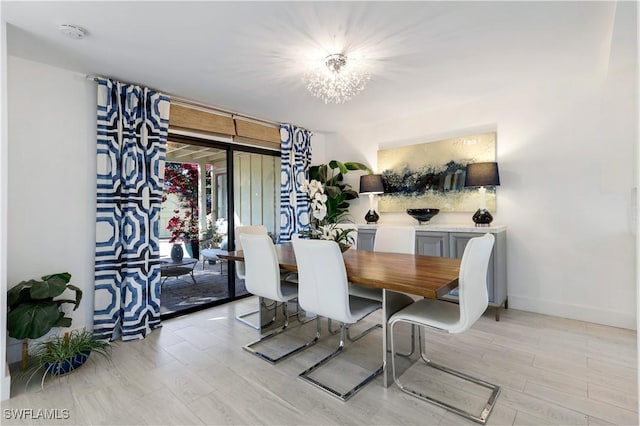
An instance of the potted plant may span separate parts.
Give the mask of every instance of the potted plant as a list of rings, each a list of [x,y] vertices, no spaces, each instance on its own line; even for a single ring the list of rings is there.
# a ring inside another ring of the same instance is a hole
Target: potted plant
[[[174,244],[171,255],[174,260],[180,260],[183,257],[178,255],[179,259],[174,256],[174,250],[178,250],[181,246],[175,243],[180,241],[184,242],[190,256],[195,259],[199,259],[199,228],[198,217],[190,211],[184,211],[180,216],[180,210],[174,210],[174,215],[168,222],[167,229],[171,232],[171,236],[169,242]]]
[[[75,330],[36,344],[31,354],[28,354],[27,339],[37,339],[45,335],[54,327],[71,327],[72,319],[61,310],[62,304],[73,304],[76,311],[82,298],[82,291],[77,287],[69,283],[72,275],[65,272],[44,276],[39,280],[34,279],[22,282],[7,291],[7,302],[8,306],[7,325],[9,336],[23,340],[22,367],[24,372],[32,377],[39,371],[43,371],[43,382],[47,375],[63,375],[84,364],[92,351],[109,358],[110,354],[110,344],[106,341],[95,339],[89,330]],[[74,299],[63,298],[66,290],[76,293]]]
[[[28,339],[36,339],[45,335],[54,327],[70,327],[72,320],[60,309],[63,304],[73,304],[76,310],[82,298],[82,291],[76,286],[69,284],[71,277],[69,273],[65,272],[44,276],[39,280],[30,280],[21,282],[7,291],[8,312],[7,317],[7,327],[9,336],[23,341],[22,360],[22,367],[25,369],[28,351]],[[75,299],[58,298],[67,290],[75,292]]]
[[[323,188],[323,192],[327,197],[326,204],[327,214],[325,219],[327,223],[337,223],[347,220],[349,205],[347,201],[355,199],[359,197],[358,192],[353,189],[349,184],[344,182],[344,175],[350,170],[361,170],[366,171],[371,174],[372,170],[363,164],[355,162],[347,162],[343,163],[332,159],[328,164],[322,164],[310,167],[310,180],[315,180],[322,184]]]
[[[312,166],[310,170],[310,181],[303,182],[301,190],[307,193],[311,203],[310,229],[300,232],[301,236],[316,239],[332,240],[337,242],[344,253],[354,242],[353,236],[354,228],[346,228],[338,224],[348,221],[349,200],[358,198],[358,193],[348,184],[343,181],[343,175],[350,170],[363,170],[372,172],[368,167],[360,163],[350,162],[343,163],[333,160],[326,164]]]
[[[191,257],[197,259],[199,258],[199,237],[200,233],[199,226],[198,191],[199,173],[198,164],[189,163],[178,163],[168,162],[165,166],[165,175],[163,197],[163,202],[167,201],[168,195],[173,194],[177,196],[179,209],[174,210],[174,215],[169,221],[166,228],[172,233],[169,242],[174,244],[171,254],[172,259],[178,261],[183,259],[182,246],[174,243],[183,241],[186,249]],[[210,175],[210,171],[206,172]]]
[[[111,347],[108,341],[95,339],[92,333],[85,329],[81,330],[76,329],[61,336],[57,336],[47,341],[39,343],[30,357],[29,366],[26,371],[31,374],[29,380],[39,371],[42,371],[42,384],[48,375],[57,376],[63,375],[73,371],[85,363],[92,352],[99,354],[107,359],[110,359],[111,353]]]

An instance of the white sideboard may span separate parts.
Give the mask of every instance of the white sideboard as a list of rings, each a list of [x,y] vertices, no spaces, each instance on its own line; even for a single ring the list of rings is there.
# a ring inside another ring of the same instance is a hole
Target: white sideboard
[[[500,318],[500,307],[508,308],[506,262],[506,226],[475,227],[471,226],[439,225],[416,225],[416,254],[442,257],[461,258],[467,243],[470,239],[485,233],[494,234],[495,242],[489,264],[487,275],[487,283],[489,306],[496,307],[495,316],[497,322]],[[364,250],[373,250],[376,230],[385,225],[358,225],[357,248]],[[457,301],[457,289],[444,298]]]

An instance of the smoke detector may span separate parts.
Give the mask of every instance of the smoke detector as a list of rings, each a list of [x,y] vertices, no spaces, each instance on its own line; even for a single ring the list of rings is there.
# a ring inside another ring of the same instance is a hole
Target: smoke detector
[[[70,38],[75,39],[81,39],[85,37],[87,33],[87,31],[81,27],[74,25],[66,24],[62,24],[64,25],[60,25],[59,30],[62,34]]]

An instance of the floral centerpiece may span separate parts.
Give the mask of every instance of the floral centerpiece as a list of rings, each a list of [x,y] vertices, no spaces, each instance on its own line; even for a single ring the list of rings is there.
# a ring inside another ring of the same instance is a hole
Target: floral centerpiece
[[[310,229],[302,231],[299,234],[304,237],[315,239],[331,240],[337,242],[344,253],[355,242],[352,233],[357,230],[354,228],[345,228],[336,222],[344,215],[332,215],[328,208],[328,198],[323,184],[317,180],[313,179],[310,181],[305,180],[301,186],[301,190],[307,194],[310,200],[311,204]]]

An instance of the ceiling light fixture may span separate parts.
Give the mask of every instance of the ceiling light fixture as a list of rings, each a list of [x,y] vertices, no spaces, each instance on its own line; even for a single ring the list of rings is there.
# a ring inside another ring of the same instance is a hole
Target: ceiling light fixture
[[[306,85],[308,90],[315,96],[321,98],[325,104],[330,103],[343,103],[351,99],[363,90],[370,78],[370,74],[364,71],[358,61],[349,61],[346,55],[340,53],[326,56],[324,60],[324,64],[320,65],[315,69],[304,74],[303,80]]]
[[[84,28],[74,25],[66,24],[62,24],[59,28],[60,32],[64,35],[70,38],[75,39],[81,39],[86,36],[87,32]]]

